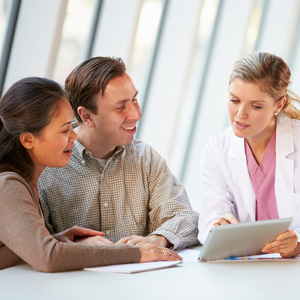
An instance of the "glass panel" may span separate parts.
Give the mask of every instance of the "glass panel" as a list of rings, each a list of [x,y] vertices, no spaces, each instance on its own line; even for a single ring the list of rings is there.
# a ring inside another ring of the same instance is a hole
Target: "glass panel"
[[[152,62],[153,58],[153,53],[155,48],[157,35],[158,33],[164,2],[163,0],[144,0],[142,5],[138,22],[137,29],[134,40],[133,47],[129,61],[127,64],[128,73],[131,77],[135,85],[139,91],[139,95],[138,97],[140,105],[142,106],[144,98],[144,95],[148,81],[148,77]]]
[[[93,18],[93,13],[95,9],[95,0],[69,0],[66,13],[59,50],[54,70],[53,79],[59,83],[63,84],[66,78],[73,68],[77,66],[82,61],[86,59],[86,54],[90,31]]]
[[[219,3],[219,0],[204,0],[202,8],[199,17],[196,40],[195,45],[190,72],[186,82],[185,93],[183,94],[181,106],[182,107],[178,122],[178,126],[176,132],[176,138],[174,143],[171,161],[172,161],[172,169],[176,176],[181,177],[181,173],[183,166],[185,157],[185,153],[187,150],[190,130],[192,131],[193,116],[196,108],[199,95],[199,86],[205,75],[204,70],[210,46],[214,25]]]
[[[248,27],[243,51],[243,55],[245,55],[254,51],[257,40],[259,33],[260,28],[262,19],[264,4],[264,0],[256,0],[254,3],[250,18]]]
[[[11,5],[12,5],[13,0],[0,0],[0,59],[1,57],[2,51],[4,44],[6,29],[9,17]]]

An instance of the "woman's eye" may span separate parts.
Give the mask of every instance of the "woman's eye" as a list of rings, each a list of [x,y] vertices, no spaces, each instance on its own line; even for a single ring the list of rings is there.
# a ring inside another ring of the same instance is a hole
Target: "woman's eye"
[[[70,130],[68,129],[64,131],[61,133],[65,134]]]
[[[263,107],[255,105],[253,107],[256,109],[261,109]]]
[[[239,100],[233,99],[230,100],[230,101],[236,104],[237,102],[238,104]]]

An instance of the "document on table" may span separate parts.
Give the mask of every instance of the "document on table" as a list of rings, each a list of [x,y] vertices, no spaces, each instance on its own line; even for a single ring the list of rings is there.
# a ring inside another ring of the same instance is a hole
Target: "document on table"
[[[238,262],[288,262],[286,261],[293,262],[300,262],[300,256],[299,256],[292,258],[282,258],[279,253],[274,253],[272,254],[266,254],[249,256],[239,257],[228,258],[215,260],[207,261],[209,263],[219,263]]]
[[[86,268],[83,270],[102,272],[106,272],[125,273],[129,274],[134,273],[160,269],[171,267],[181,263],[185,263],[198,262],[199,251],[193,250],[186,249],[182,250],[175,251],[183,258],[183,261],[161,261],[145,263],[123,264],[91,268]]]
[[[181,261],[156,261],[158,262],[139,263],[123,264],[100,267],[90,268],[86,268],[83,270],[102,272],[124,273],[128,274],[141,272],[166,268],[173,266],[174,266],[181,263]]]

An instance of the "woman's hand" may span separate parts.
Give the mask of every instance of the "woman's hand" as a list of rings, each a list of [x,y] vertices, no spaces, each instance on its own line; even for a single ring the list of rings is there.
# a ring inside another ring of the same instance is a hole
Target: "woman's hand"
[[[224,217],[220,218],[217,222],[213,223],[213,226],[226,225],[230,224],[234,224],[239,223],[239,222],[236,217],[232,214],[226,214]]]
[[[280,253],[280,255],[284,258],[286,258],[296,256],[299,254],[299,243],[296,242],[298,238],[294,231],[290,229],[290,230],[287,231],[277,236],[276,240],[270,243],[269,243],[263,247],[262,252],[269,253]]]
[[[160,260],[167,261],[177,261],[182,260],[182,257],[181,257],[176,253],[166,248],[160,247],[157,246],[149,243],[145,243],[145,244],[136,245],[139,247],[141,254],[141,258],[140,262],[151,262]]]
[[[79,226],[75,226],[71,228],[59,233],[58,233],[52,236],[59,241],[67,243],[71,243],[76,241],[78,239],[82,239],[90,237],[99,236],[104,236],[104,233],[102,232],[96,231],[89,229],[84,228]]]
[[[90,237],[81,239],[75,241],[75,243],[86,244],[103,245],[113,245],[115,244],[106,238],[102,236],[92,236],[94,237]]]

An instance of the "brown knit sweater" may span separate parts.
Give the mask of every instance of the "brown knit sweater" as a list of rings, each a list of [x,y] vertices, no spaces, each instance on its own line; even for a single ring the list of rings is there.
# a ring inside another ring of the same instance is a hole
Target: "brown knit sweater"
[[[141,254],[138,247],[130,245],[114,245],[110,246],[88,245],[73,243],[63,243],[56,240],[48,231],[45,227],[41,217],[40,206],[35,199],[32,187],[20,176],[13,172],[4,172],[0,174],[0,270],[9,267],[19,264],[22,260],[31,265],[36,271],[47,272],[52,272],[67,271],[81,269],[85,267],[93,267],[113,264],[130,263],[135,263],[140,261]]]

